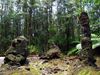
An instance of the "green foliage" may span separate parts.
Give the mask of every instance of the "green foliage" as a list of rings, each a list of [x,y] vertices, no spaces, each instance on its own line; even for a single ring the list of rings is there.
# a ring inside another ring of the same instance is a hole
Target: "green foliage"
[[[36,67],[34,65],[34,68],[32,63],[30,66],[29,64],[30,71],[25,70],[24,67],[22,69],[18,70],[19,69],[15,70],[14,70],[7,74],[12,75],[41,75],[40,72],[40,70]]]
[[[79,54],[79,53],[82,48],[81,49],[81,45],[78,41],[77,43],[79,44],[75,44],[77,45],[69,50],[67,55],[69,56],[70,55],[75,55]],[[92,38],[91,37],[92,43],[92,47],[93,49],[99,46],[100,46],[100,38],[95,34],[91,34]]]
[[[67,39],[65,35],[61,34],[57,34],[53,36],[48,40],[48,42],[49,44],[54,42],[55,43],[61,45],[65,45],[67,43]]]
[[[1,0],[0,3],[2,7],[0,10],[1,11],[0,20],[0,49],[5,51],[8,47],[12,39],[20,35],[24,35],[28,38],[31,43],[31,45],[33,45],[36,47],[29,47],[31,51],[31,52],[35,50],[37,54],[37,51],[42,52],[45,48],[48,43],[52,43],[53,42],[62,47],[64,46],[64,48],[63,49],[67,52],[69,48],[71,52],[69,54],[76,52],[77,52],[72,45],[72,44],[74,40],[78,41],[80,36],[80,28],[78,22],[78,18],[77,18],[82,10],[87,11],[89,15],[90,20],[91,28],[92,33],[94,33],[99,36],[100,32],[99,15],[100,1],[98,0],[81,0],[83,1],[77,0],[16,0]],[[99,41],[97,39],[97,41],[93,41],[93,44]],[[32,34],[35,33],[37,34],[33,37]],[[97,38],[93,39],[95,40]]]
[[[63,31],[59,32],[58,33],[58,29],[56,25],[54,24],[55,25],[51,25],[49,28],[49,33],[50,35],[48,41],[49,44],[53,43],[60,44],[61,45],[66,44],[67,40],[66,34],[64,34],[65,30],[64,28]]]
[[[11,38],[7,37],[5,37],[1,39],[0,42],[0,50],[4,50],[2,51],[5,52],[7,48],[10,44],[11,40]]]
[[[52,25],[48,28],[49,34],[50,32],[51,37],[55,35],[57,32],[57,27],[54,23],[54,25]]]
[[[77,55],[79,53],[78,50],[79,49],[73,48],[69,50],[67,54],[69,56],[73,55]]]
[[[75,75],[100,75],[100,71],[96,71],[96,70],[90,67],[84,67]]]
[[[56,43],[61,44],[65,44],[67,41],[66,36],[62,35],[56,35],[55,38],[54,38]]]
[[[76,47],[76,45],[80,42],[78,41],[73,41],[70,43],[71,47],[69,50],[67,54],[68,56],[75,55],[79,54],[79,51]]]
[[[99,36],[100,36],[100,30],[99,32],[100,26],[100,24],[94,24],[96,25],[92,25],[91,28],[92,33],[94,33]]]
[[[29,45],[28,47],[30,54],[38,54],[39,52],[39,48],[37,46]]]
[[[100,46],[100,38],[95,34],[91,34],[92,38],[91,37],[92,43],[92,47],[93,49],[99,46]],[[80,43],[76,45],[77,53],[79,53],[82,48],[81,49],[81,44]]]

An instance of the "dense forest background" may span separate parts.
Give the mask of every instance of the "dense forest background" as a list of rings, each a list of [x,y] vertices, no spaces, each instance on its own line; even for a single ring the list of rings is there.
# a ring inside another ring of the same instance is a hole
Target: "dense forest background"
[[[28,46],[31,52],[40,53],[42,53],[49,49],[50,45],[55,44],[66,54],[74,48],[80,41],[80,34],[81,36],[80,25],[78,19],[79,15],[82,11],[86,11],[88,13],[90,20],[90,25],[92,34],[95,34],[99,39],[100,35],[100,1],[98,0],[0,0],[0,53],[1,53],[5,52],[10,45],[11,44],[11,40],[18,36],[23,35],[29,39],[29,46]]]

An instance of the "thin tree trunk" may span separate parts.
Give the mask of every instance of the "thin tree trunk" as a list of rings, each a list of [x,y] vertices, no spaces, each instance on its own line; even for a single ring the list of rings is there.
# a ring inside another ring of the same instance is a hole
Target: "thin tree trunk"
[[[33,43],[32,42],[32,8],[30,6],[29,11],[29,19],[28,30],[29,40],[29,44]]]

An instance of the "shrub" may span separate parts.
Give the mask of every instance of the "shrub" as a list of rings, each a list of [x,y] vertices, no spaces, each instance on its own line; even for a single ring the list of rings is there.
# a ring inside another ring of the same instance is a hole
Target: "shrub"
[[[31,54],[38,54],[39,52],[39,48],[37,46],[29,45],[28,47],[30,55]]]

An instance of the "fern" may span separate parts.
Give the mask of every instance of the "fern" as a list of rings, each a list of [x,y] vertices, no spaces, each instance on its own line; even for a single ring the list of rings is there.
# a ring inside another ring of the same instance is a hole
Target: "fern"
[[[70,50],[69,50],[67,55],[69,56],[73,55],[77,55],[78,53],[78,49],[74,48]]]

